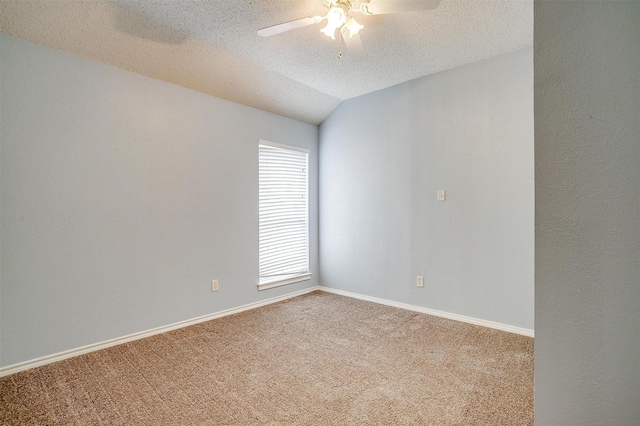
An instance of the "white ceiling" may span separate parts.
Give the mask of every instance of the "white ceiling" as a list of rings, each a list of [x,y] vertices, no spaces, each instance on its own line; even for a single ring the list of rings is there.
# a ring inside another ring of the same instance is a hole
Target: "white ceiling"
[[[327,13],[320,0],[236,0],[232,1],[186,0],[13,1],[1,0],[0,30],[47,45],[227,99],[315,124],[322,122],[340,101],[430,74],[495,56],[533,45],[533,0],[443,0],[436,10],[377,16],[355,16],[365,27],[360,33],[368,55],[364,62],[353,62],[346,51],[339,60],[337,43],[320,32],[320,24],[265,38],[256,35],[256,29],[303,17]]]

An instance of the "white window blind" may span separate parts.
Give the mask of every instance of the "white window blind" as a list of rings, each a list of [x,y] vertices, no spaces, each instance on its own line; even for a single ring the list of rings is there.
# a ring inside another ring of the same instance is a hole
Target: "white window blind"
[[[309,279],[308,250],[308,150],[261,141],[259,148],[259,289],[271,287],[305,279]]]

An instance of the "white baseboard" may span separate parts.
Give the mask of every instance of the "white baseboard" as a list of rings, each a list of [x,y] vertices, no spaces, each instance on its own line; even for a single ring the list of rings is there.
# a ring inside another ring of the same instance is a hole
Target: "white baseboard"
[[[181,328],[264,306],[319,290],[340,295],[403,309],[427,314],[518,334],[534,338],[534,331],[532,330],[480,319],[435,310],[431,309],[345,291],[321,286],[315,286],[309,288],[279,296],[229,309],[187,320],[128,335],[46,356],[0,368],[0,377],[70,358],[87,353]]]
[[[279,296],[229,309],[187,320],[178,322],[168,325],[159,327],[96,343],[50,355],[19,363],[0,368],[0,377],[16,373],[21,371],[77,356],[83,354],[114,346],[121,344],[181,328],[249,310],[275,303],[315,291],[320,290],[320,285]]]
[[[530,337],[534,337],[534,330],[522,328],[504,324],[486,320],[440,311],[422,307],[388,300],[359,294],[350,292],[327,287],[320,287],[321,291],[345,296],[371,302],[426,314],[463,322],[486,327],[513,333]]]

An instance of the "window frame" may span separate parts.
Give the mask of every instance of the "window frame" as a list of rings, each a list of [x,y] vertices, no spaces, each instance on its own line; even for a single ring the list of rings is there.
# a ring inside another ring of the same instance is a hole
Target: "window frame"
[[[310,234],[309,230],[310,226],[309,220],[310,216],[309,211],[309,149],[296,146],[283,144],[260,139],[258,145],[258,165],[260,162],[260,145],[264,146],[292,151],[303,152],[306,156],[306,173],[305,220],[306,258],[306,272],[296,274],[284,275],[271,279],[260,279],[260,266],[258,273],[258,284],[257,286],[259,291],[308,280],[313,276],[310,270]],[[260,172],[258,168],[258,194],[260,194]],[[260,222],[260,202],[258,196],[258,222]],[[260,247],[260,224],[258,224],[258,244]],[[260,263],[260,254],[258,254],[258,263]]]

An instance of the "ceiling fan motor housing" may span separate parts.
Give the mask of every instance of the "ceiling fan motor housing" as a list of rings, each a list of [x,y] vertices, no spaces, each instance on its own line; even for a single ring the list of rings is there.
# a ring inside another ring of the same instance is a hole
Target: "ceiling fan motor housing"
[[[326,8],[345,6],[347,10],[358,9],[359,7],[360,0],[322,0],[323,4]]]

